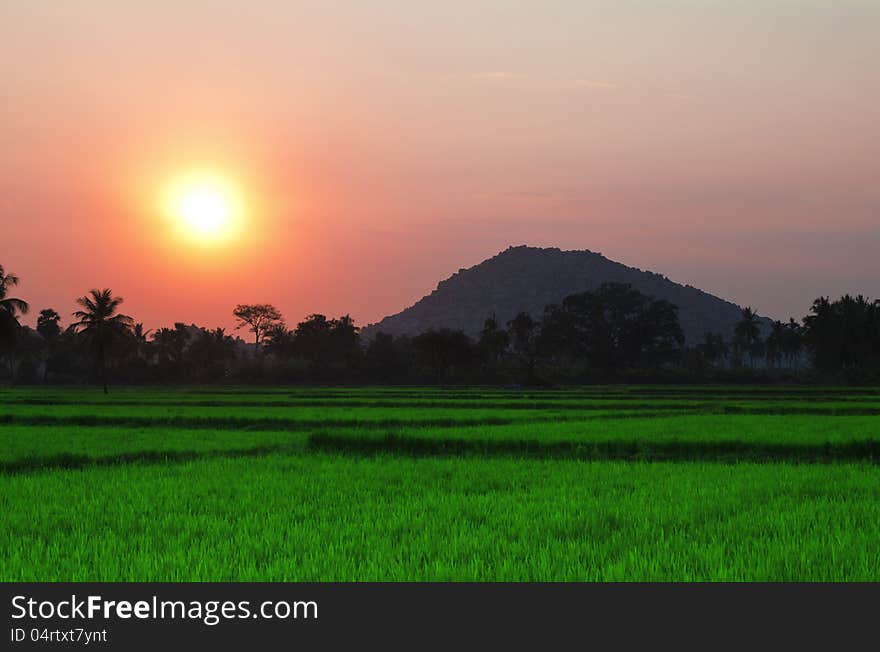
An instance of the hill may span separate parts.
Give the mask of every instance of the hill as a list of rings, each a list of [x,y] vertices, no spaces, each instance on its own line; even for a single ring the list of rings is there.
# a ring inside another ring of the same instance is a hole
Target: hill
[[[592,251],[564,251],[557,248],[518,247],[512,247],[472,267],[460,270],[438,284],[436,289],[413,305],[363,329],[363,333],[368,339],[378,332],[413,335],[434,328],[460,329],[472,336],[478,334],[488,316],[494,314],[501,326],[522,310],[540,318],[546,305],[559,302],[568,295],[594,289],[604,282],[627,282],[645,294],[669,301],[679,307],[679,319],[689,345],[698,343],[705,332],[719,332],[729,339],[740,316],[740,306],[688,285],[681,285],[660,274],[623,265]]]

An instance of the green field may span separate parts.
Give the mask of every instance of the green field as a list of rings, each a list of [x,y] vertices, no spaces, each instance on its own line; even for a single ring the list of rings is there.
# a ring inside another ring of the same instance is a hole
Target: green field
[[[0,398],[0,580],[161,581],[248,580],[880,580],[880,388],[599,386],[559,390],[507,390],[483,388],[281,388],[115,389],[108,397],[91,389],[5,389]]]

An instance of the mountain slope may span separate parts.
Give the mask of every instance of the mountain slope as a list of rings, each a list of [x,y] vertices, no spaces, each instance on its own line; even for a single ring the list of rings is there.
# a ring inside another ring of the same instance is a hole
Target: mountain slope
[[[719,332],[729,339],[740,316],[740,308],[736,305],[688,285],[680,285],[659,274],[626,266],[591,251],[563,251],[557,248],[518,247],[512,247],[470,268],[460,270],[447,279],[440,282],[435,290],[410,307],[365,328],[363,332],[368,339],[378,332],[413,335],[432,328],[460,329],[473,336],[479,333],[487,316],[494,314],[501,326],[522,310],[540,318],[546,305],[559,302],[568,295],[594,289],[604,282],[620,282],[629,283],[645,294],[669,301],[679,307],[679,318],[688,344],[698,344],[705,332]]]

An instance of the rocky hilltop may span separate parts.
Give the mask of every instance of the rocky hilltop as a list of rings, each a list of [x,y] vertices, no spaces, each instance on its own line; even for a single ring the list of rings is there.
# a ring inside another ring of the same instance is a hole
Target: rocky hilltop
[[[518,247],[512,247],[470,268],[462,269],[439,283],[435,290],[408,308],[363,329],[364,336],[369,338],[378,332],[413,335],[434,328],[460,329],[473,336],[479,333],[486,318],[494,313],[501,326],[523,310],[537,318],[541,316],[546,305],[559,302],[568,295],[594,289],[604,282],[621,282],[630,284],[645,294],[669,301],[679,307],[679,318],[688,344],[697,344],[706,332],[719,332],[729,339],[740,316],[739,306],[691,286],[678,284],[659,274],[627,266],[590,251],[564,251],[557,248]]]

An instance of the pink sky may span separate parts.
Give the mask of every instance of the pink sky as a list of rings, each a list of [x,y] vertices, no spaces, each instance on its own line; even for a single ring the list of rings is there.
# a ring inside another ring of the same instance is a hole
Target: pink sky
[[[126,298],[125,311],[152,328],[178,321],[230,326],[236,302],[274,302],[293,324],[309,312],[350,313],[363,324],[410,305],[448,275],[515,244],[591,249],[626,264],[657,271],[777,318],[805,315],[814,296],[847,292],[880,295],[880,161],[879,4],[871,2],[536,1],[412,3],[377,0],[302,3],[282,1],[7,0],[0,5],[0,263],[23,279],[16,292],[37,310],[51,306],[67,317],[76,298],[92,287],[109,287]],[[246,233],[234,242],[206,249],[178,237],[155,208],[163,187],[176,176],[208,165],[236,183],[246,202]]]

